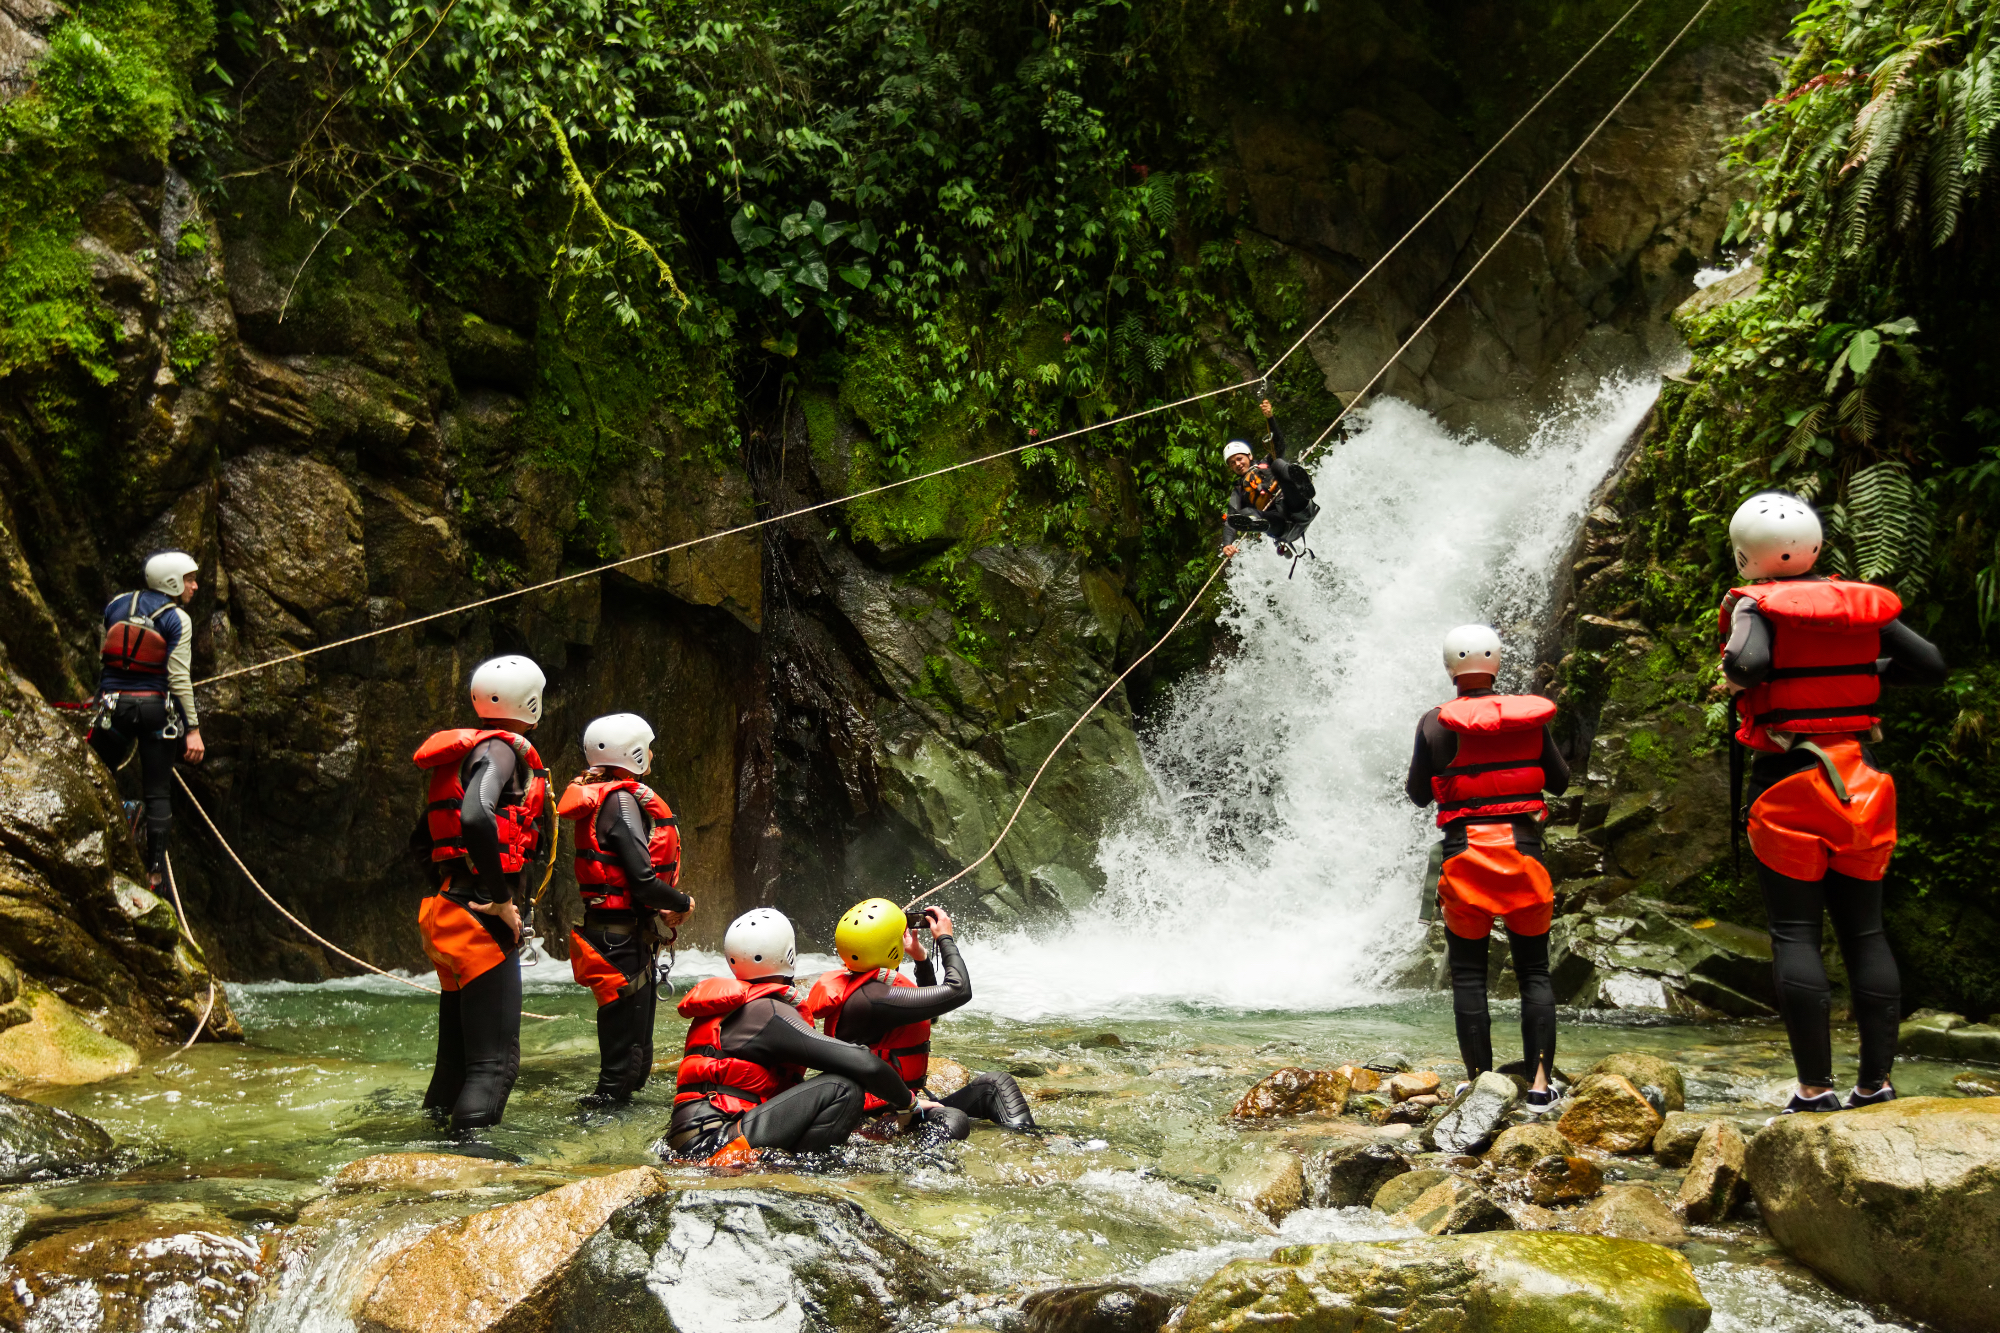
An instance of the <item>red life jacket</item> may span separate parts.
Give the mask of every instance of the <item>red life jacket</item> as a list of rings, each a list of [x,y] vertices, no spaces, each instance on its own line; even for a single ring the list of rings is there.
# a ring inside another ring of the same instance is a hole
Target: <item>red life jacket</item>
[[[820,975],[801,1010],[810,1022],[825,1016],[824,1031],[828,1037],[838,1037],[837,1025],[847,999],[860,987],[880,977],[893,986],[913,988],[916,983],[899,971],[877,970],[857,973],[841,969]],[[920,1092],[927,1080],[931,1027],[929,1019],[893,1028],[868,1049],[894,1067],[912,1093]],[[871,1112],[888,1109],[888,1105],[870,1093],[865,1097],[864,1110]]]
[[[136,609],[140,592],[127,593],[126,614],[107,629],[101,645],[101,657],[105,668],[120,672],[165,675],[169,649],[165,638],[155,623],[156,612],[152,615],[139,614]]]
[[[565,790],[556,809],[559,817],[575,822],[575,871],[580,893],[589,908],[626,911],[632,907],[629,879],[615,854],[603,850],[596,832],[597,816],[604,802],[616,791],[631,791],[638,801],[648,824],[648,855],[657,876],[667,887],[677,887],[679,879],[680,840],[675,816],[664,800],[637,779],[620,779],[588,783],[572,782]]]
[[[698,982],[677,1006],[679,1014],[693,1021],[687,1034],[683,1057],[678,1068],[674,1104],[705,1099],[726,1114],[735,1117],[802,1081],[805,1068],[797,1065],[768,1066],[730,1054],[722,1044],[721,1025],[727,1016],[758,998],[787,995],[792,988],[786,983],[773,981],[746,983],[731,977],[716,977]]]
[[[509,731],[465,728],[440,731],[430,736],[412,757],[419,768],[431,770],[425,818],[432,845],[431,861],[442,862],[466,856],[461,827],[461,807],[465,791],[461,769],[464,758],[486,740],[501,739],[510,744],[531,773],[520,802],[500,808],[495,815],[503,872],[519,873],[533,856],[540,843],[540,820],[546,804],[547,773],[536,751],[525,736]]]
[[[1719,612],[1719,630],[1726,645],[1737,601],[1751,599],[1772,627],[1772,670],[1766,681],[1738,694],[1736,706],[1742,720],[1736,739],[1750,748],[1777,753],[1785,748],[1770,738],[1769,730],[1808,734],[1866,732],[1881,721],[1876,705],[1882,692],[1876,663],[1881,653],[1881,629],[1898,616],[1903,606],[1895,592],[1872,584],[1837,579],[1775,582],[1733,589],[1724,599]]]
[[[1459,737],[1456,755],[1444,772],[1432,777],[1432,789],[1438,804],[1437,825],[1442,828],[1458,819],[1528,814],[1543,817],[1547,812],[1541,797],[1545,777],[1541,764],[1544,725],[1554,716],[1557,707],[1547,699],[1531,695],[1486,695],[1456,698],[1439,709],[1439,721]]]

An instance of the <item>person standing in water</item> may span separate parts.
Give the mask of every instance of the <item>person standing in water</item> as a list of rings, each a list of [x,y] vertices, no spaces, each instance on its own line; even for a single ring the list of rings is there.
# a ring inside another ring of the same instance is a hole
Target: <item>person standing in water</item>
[[[694,909],[694,899],[679,891],[681,847],[675,816],[666,802],[640,779],[651,772],[653,729],[636,714],[624,713],[597,718],[584,730],[583,750],[590,767],[570,782],[556,812],[574,825],[575,874],[585,909],[583,923],[572,932],[568,950],[574,978],[596,996],[600,1070],[596,1088],[580,1100],[591,1107],[626,1102],[647,1082],[652,1069],[657,990],[656,962],[660,948]]]
[[[1785,1113],[1835,1111],[1844,1104],[1833,1089],[1829,1016],[1830,992],[1821,955],[1823,917],[1830,915],[1850,979],[1860,1042],[1859,1077],[1844,1103],[1849,1108],[1891,1100],[1896,1094],[1890,1082],[1901,1016],[1899,971],[1884,932],[1882,884],[1897,838],[1895,785],[1865,744],[1879,728],[1881,687],[1940,685],[1947,673],[1939,650],[1898,619],[1903,606],[1895,593],[1875,585],[1813,574],[1823,535],[1815,510],[1797,497],[1771,491],[1747,499],[1731,518],[1730,535],[1737,572],[1746,582],[1725,595],[1719,614],[1723,673],[1740,722],[1733,741],[1753,752],[1747,829],[1771,928],[1774,978],[1799,1080]]]
[[[173,815],[171,795],[175,754],[195,765],[205,757],[191,675],[194,626],[187,608],[198,590],[197,562],[183,551],[161,551],[149,557],[144,566],[145,590],[121,593],[105,607],[97,708],[87,740],[114,773],[138,751],[145,832],[145,857],[151,888],[161,889]]]
[[[413,758],[429,774],[426,809],[411,839],[426,855],[435,888],[419,909],[423,948],[435,966],[441,987],[436,1064],[423,1106],[461,1131],[499,1124],[518,1071],[522,994],[518,952],[524,934],[520,910],[526,872],[553,852],[545,766],[526,734],[540,722],[545,676],[524,656],[504,656],[484,662],[473,672],[470,688],[473,709],[485,726],[438,731],[425,741]]]
[[[1406,795],[1419,808],[1436,802],[1444,856],[1437,888],[1446,934],[1457,1038],[1469,1080],[1494,1067],[1487,990],[1489,939],[1496,917],[1505,925],[1520,993],[1524,1064],[1532,1083],[1526,1102],[1531,1111],[1546,1110],[1555,1099],[1548,1086],[1556,1049],[1555,1006],[1548,949],[1554,897],[1551,877],[1541,860],[1541,825],[1548,816],[1542,793],[1562,794],[1568,788],[1569,771],[1548,729],[1556,705],[1540,696],[1500,694],[1493,687],[1502,659],[1498,634],[1486,625],[1465,625],[1451,631],[1444,640],[1444,662],[1458,697],[1420,719],[1406,784]]]
[[[1237,542],[1239,533],[1265,532],[1273,539],[1281,556],[1290,557],[1318,511],[1313,484],[1307,471],[1285,458],[1286,444],[1276,422],[1272,403],[1266,398],[1259,405],[1269,424],[1271,451],[1263,461],[1253,461],[1254,451],[1245,440],[1230,440],[1224,448],[1225,463],[1236,480],[1223,517],[1221,556],[1232,557],[1239,553]]]

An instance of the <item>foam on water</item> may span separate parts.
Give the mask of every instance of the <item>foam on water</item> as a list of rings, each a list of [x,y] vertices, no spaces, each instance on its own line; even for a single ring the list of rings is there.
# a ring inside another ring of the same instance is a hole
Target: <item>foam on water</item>
[[[1253,543],[1229,571],[1223,625],[1237,646],[1209,670],[1182,683],[1141,740],[1154,786],[1142,808],[1103,841],[1098,860],[1109,881],[1094,919],[1065,932],[988,933],[971,947],[976,1007],[1012,1019],[1157,1014],[1182,1004],[1235,1010],[1327,1011],[1380,998],[1385,964],[1415,937],[1418,884],[1427,851],[1427,820],[1401,794],[1416,718],[1450,693],[1437,656],[1444,631],[1471,620],[1497,624],[1512,656],[1511,687],[1525,686],[1556,563],[1569,548],[1590,495],[1652,403],[1655,379],[1609,381],[1590,399],[1544,420],[1521,451],[1454,435],[1425,413],[1392,399],[1369,409],[1356,436],[1318,458],[1313,470],[1323,512],[1311,535],[1319,560],[1300,563],[1295,578],[1265,543]]]

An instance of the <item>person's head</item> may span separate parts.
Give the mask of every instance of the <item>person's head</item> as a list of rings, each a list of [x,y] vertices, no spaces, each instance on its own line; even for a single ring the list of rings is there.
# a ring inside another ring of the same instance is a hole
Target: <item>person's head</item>
[[[175,549],[154,553],[144,564],[144,576],[149,589],[166,595],[184,604],[191,602],[199,585],[196,576],[199,563],[186,553]]]
[[[653,729],[640,716],[630,713],[619,713],[596,718],[585,728],[582,741],[586,764],[594,767],[620,769],[636,777],[649,773],[652,759],[651,742],[656,738]]]
[[[1234,475],[1240,477],[1249,471],[1253,463],[1253,450],[1247,442],[1240,440],[1231,440],[1225,445],[1224,454],[1225,464]]]
[[[723,942],[723,953],[733,975],[740,981],[791,980],[796,959],[796,941],[794,929],[785,915],[771,908],[757,908],[740,916],[728,926]]]
[[[523,656],[509,655],[488,660],[477,667],[470,678],[470,693],[475,715],[509,730],[524,731],[532,729],[541,721],[545,675],[533,661]]]
[[[1501,642],[1496,631],[1483,623],[1458,626],[1446,635],[1443,644],[1443,659],[1446,670],[1461,691],[1489,688],[1497,676],[1501,660]]]
[[[909,924],[901,908],[887,899],[873,898],[857,904],[840,918],[834,936],[836,952],[845,966],[853,973],[900,967],[904,957],[903,942]]]
[[[1743,501],[1732,518],[1729,531],[1737,575],[1752,580],[1809,573],[1821,549],[1823,537],[1821,525],[1813,507],[1797,497],[1781,492],[1762,492]]]

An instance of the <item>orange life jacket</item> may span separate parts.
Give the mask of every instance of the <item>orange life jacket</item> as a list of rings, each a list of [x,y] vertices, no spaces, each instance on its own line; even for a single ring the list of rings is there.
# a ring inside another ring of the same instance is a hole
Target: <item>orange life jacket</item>
[[[1545,817],[1546,809],[1541,797],[1545,776],[1540,762],[1543,745],[1542,727],[1555,715],[1556,707],[1550,700],[1531,695],[1489,695],[1457,698],[1440,708],[1439,721],[1459,737],[1456,755],[1445,771],[1432,777],[1432,791],[1438,804],[1437,825],[1443,828],[1455,820],[1526,814]]]
[[[597,816],[604,802],[617,791],[632,791],[648,823],[648,857],[661,883],[676,888],[679,881],[680,838],[674,813],[663,799],[636,778],[570,783],[557,805],[557,816],[574,822],[575,870],[580,894],[589,908],[623,911],[632,908],[629,879],[616,855],[601,848],[596,831]]]
[[[727,1115],[738,1116],[802,1081],[805,1070],[801,1065],[783,1065],[774,1068],[730,1054],[722,1043],[721,1025],[726,1017],[756,999],[788,994],[792,988],[787,983],[768,981],[746,983],[731,977],[715,977],[698,982],[677,1006],[679,1014],[692,1020],[677,1073],[675,1104],[705,1099]]]
[[[546,805],[547,773],[537,752],[524,736],[511,731],[464,728],[440,731],[428,738],[412,757],[417,767],[431,771],[425,816],[432,846],[431,861],[442,862],[466,856],[461,827],[461,807],[465,791],[461,769],[463,760],[479,745],[494,738],[505,741],[513,747],[530,774],[520,801],[496,811],[496,828],[504,873],[518,873],[532,858],[540,843],[540,820]]]
[[[127,593],[126,614],[107,629],[101,645],[101,657],[105,668],[114,671],[165,676],[169,649],[165,638],[154,621],[159,612],[148,615],[138,613],[136,608],[140,592]]]
[[[891,986],[913,988],[916,983],[899,971],[878,970],[858,973],[842,969],[825,973],[818,978],[801,1010],[810,1022],[825,1016],[824,1031],[828,1037],[838,1037],[837,1024],[847,999],[864,984],[882,977]],[[893,1028],[868,1049],[893,1066],[912,1093],[921,1091],[927,1079],[931,1029],[929,1019]],[[888,1104],[870,1093],[865,1098],[864,1108],[868,1113],[888,1109]]]
[[[1736,739],[1752,749],[1778,753],[1785,749],[1769,736],[1771,730],[1807,734],[1866,732],[1878,724],[1881,687],[1877,665],[1881,650],[1881,630],[1903,609],[1896,593],[1872,584],[1843,580],[1772,582],[1733,589],[1720,604],[1719,627],[1725,645],[1730,634],[1734,609],[1740,600],[1752,600],[1772,628],[1772,670],[1767,680],[1738,694],[1736,705],[1741,720]]]
[[[1252,466],[1242,477],[1241,484],[1248,499],[1257,510],[1264,511],[1282,499],[1283,490],[1267,464],[1258,463]]]

